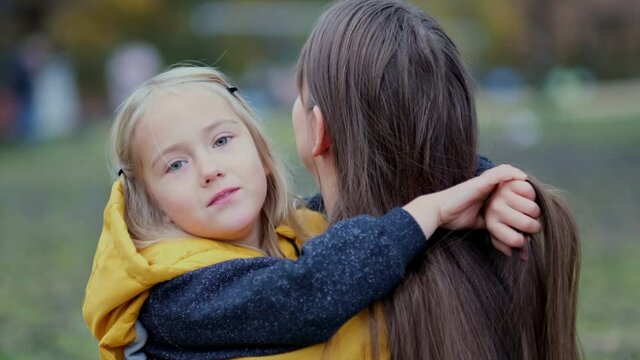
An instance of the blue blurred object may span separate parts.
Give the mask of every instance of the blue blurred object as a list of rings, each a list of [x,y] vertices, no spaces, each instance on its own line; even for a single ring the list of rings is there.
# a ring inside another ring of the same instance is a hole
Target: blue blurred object
[[[525,82],[523,77],[519,71],[511,67],[497,67],[488,71],[483,78],[482,84],[484,88],[492,97],[501,102],[506,103],[513,103],[519,101],[524,95]]]

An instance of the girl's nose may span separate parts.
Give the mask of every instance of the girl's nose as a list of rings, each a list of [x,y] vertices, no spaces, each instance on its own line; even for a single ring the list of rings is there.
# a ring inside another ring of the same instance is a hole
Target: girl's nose
[[[212,183],[217,179],[224,177],[224,173],[218,165],[212,163],[207,164],[203,164],[201,168],[201,186],[205,187],[210,185]]]

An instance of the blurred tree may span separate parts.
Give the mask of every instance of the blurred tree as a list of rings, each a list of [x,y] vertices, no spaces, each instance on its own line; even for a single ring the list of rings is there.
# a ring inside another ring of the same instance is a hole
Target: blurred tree
[[[527,37],[528,27],[527,17],[528,13],[523,0],[477,0],[473,2],[458,0],[453,1],[437,0],[420,0],[414,2],[437,18],[452,37],[475,72],[483,72],[494,66],[510,66],[522,68],[526,64],[531,46]]]
[[[601,1],[597,0],[567,0],[552,3],[550,14],[552,19],[551,28],[553,32],[554,46],[560,62],[570,66],[585,65],[602,78],[620,78],[632,76],[640,76],[640,1],[618,0]]]
[[[555,52],[555,33],[553,28],[552,7],[553,4],[551,0],[526,0],[527,20],[527,30],[528,36],[527,41],[530,46],[528,59],[526,68],[530,79],[537,79],[537,84],[541,85],[545,74],[552,68],[557,59]]]
[[[530,82],[537,83],[542,81],[546,73],[556,66],[586,66],[601,79],[610,79],[640,76],[640,1],[632,0],[566,0],[562,1],[540,0],[478,0],[471,2],[456,0],[452,1],[436,0],[415,0],[416,4],[427,10],[442,22],[462,50],[473,49],[472,54],[464,54],[476,69],[481,71],[491,66],[512,66],[525,72]],[[482,46],[478,46],[478,41],[486,41]]]
[[[182,1],[160,0],[48,0],[0,0],[0,51],[5,54],[28,33],[39,30],[49,33],[51,40],[73,60],[78,71],[82,93],[102,96],[104,92],[103,77],[104,60],[109,52],[120,43],[144,39],[155,44],[168,64],[186,60],[193,60],[222,67],[236,78],[247,69],[259,69],[270,63],[290,64],[294,61],[306,34],[291,36],[276,35],[259,37],[241,33],[206,35],[195,34],[191,24],[194,8],[206,3],[253,4],[269,4],[274,2],[251,0],[186,0]],[[483,72],[493,66],[509,66],[525,71],[529,80],[541,79],[557,63],[564,66],[587,65],[599,78],[615,78],[640,75],[640,21],[640,0],[566,0],[559,2],[546,0],[408,0],[427,10],[440,20],[459,46],[475,71]],[[327,4],[328,0],[304,0],[298,4]],[[280,0],[276,3],[296,4],[295,0]]]
[[[293,62],[304,39],[304,33],[298,38],[294,46],[288,45],[290,42],[277,37],[264,38],[243,34],[230,34],[219,36],[199,36],[193,32],[190,22],[190,17],[194,7],[203,1],[137,0],[89,0],[81,2],[68,0],[61,0],[51,13],[47,25],[53,39],[57,43],[65,50],[72,54],[77,64],[84,94],[95,94],[103,97],[103,71],[104,61],[111,50],[121,43],[143,39],[156,45],[169,65],[186,60],[223,67],[225,71],[235,77],[248,68],[259,66],[267,60],[276,61],[284,59],[288,63]]]
[[[98,89],[102,90],[103,78],[103,64],[110,50],[120,43],[141,38],[161,42],[163,37],[171,36],[175,33],[174,29],[180,27],[175,18],[174,9],[169,9],[166,1],[134,0],[125,1],[119,0],[89,0],[84,2],[70,1],[62,2],[51,14],[48,25],[53,40],[65,50],[73,54],[79,74],[84,86],[84,91],[94,92]]]

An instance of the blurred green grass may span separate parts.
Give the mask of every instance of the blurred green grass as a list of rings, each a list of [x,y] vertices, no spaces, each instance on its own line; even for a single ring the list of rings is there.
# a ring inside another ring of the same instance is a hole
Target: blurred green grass
[[[84,359],[97,357],[96,341],[90,335],[81,318],[81,303],[101,225],[102,210],[107,198],[112,177],[106,171],[105,143],[108,124],[98,121],[69,139],[40,145],[0,146],[0,202],[0,227],[2,236],[0,258],[0,359]],[[519,166],[543,180],[565,190],[576,216],[583,236],[584,246],[579,307],[579,326],[582,343],[588,359],[640,359],[640,268],[637,264],[640,257],[639,229],[636,222],[640,209],[640,193],[636,187],[640,180],[640,115],[584,121],[563,121],[563,113],[550,111],[542,114],[539,122],[540,142],[528,147],[514,144],[502,121],[491,122],[481,129],[480,150],[497,163],[507,162]],[[307,194],[315,188],[296,159],[294,142],[288,113],[272,115],[266,126],[278,150],[286,154],[299,193]]]

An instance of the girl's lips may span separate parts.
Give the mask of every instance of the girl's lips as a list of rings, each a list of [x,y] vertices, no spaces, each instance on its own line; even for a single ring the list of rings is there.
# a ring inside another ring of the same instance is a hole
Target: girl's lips
[[[209,203],[208,206],[218,205],[223,203],[231,197],[236,191],[240,189],[239,187],[230,187],[222,190],[215,194],[214,196]]]

